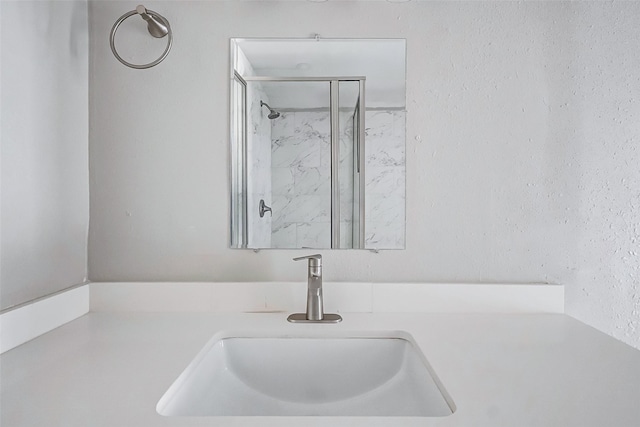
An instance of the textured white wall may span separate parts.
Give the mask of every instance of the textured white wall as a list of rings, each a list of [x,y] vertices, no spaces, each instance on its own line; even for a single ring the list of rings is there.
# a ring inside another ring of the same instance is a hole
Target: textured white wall
[[[574,53],[565,63],[565,86],[570,93],[565,109],[570,112],[568,138],[575,147],[577,187],[574,191],[579,195],[577,226],[578,235],[577,274],[567,289],[567,312],[572,315],[640,349],[640,50],[637,45],[640,38],[640,4],[623,2],[601,3],[580,2],[575,5],[575,18],[570,21],[573,37],[566,37],[566,50]]]
[[[1,73],[2,208],[0,309],[8,308],[83,282],[87,272],[87,231],[89,222],[88,137],[88,18],[86,1],[52,2],[26,1],[8,2],[1,3]]]
[[[306,37],[318,32],[323,37],[398,37],[407,39],[407,250],[380,253],[324,251],[327,281],[555,282],[567,285],[568,312],[639,347],[637,274],[639,262],[634,247],[638,223],[637,110],[640,54],[634,44],[640,24],[640,3],[490,2],[276,2],[266,1],[152,2],[144,5],[167,16],[176,35],[170,56],[157,67],[145,71],[131,70],[118,63],[110,52],[107,37],[111,24],[134,4],[112,1],[91,3],[90,120],[91,219],[88,267],[91,280],[214,280],[304,280],[305,269],[289,259],[306,251],[265,251],[258,253],[228,249],[228,137],[229,37]],[[610,234],[604,226],[616,226]],[[140,51],[137,60],[147,60]]]

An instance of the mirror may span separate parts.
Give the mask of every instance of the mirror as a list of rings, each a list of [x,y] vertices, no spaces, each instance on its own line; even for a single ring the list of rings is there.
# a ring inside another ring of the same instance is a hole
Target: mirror
[[[231,248],[403,249],[405,244],[405,188],[406,44],[404,39],[231,39],[230,101],[231,175],[230,244]]]

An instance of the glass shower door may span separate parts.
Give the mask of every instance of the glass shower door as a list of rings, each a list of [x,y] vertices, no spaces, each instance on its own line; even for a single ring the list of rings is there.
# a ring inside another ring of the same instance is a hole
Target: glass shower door
[[[361,238],[361,227],[364,223],[360,221],[361,214],[360,207],[364,205],[364,192],[361,193],[361,183],[364,178],[364,169],[360,163],[363,149],[360,139],[360,129],[361,125],[359,111],[361,92],[361,81],[339,81],[338,99],[337,128],[338,136],[339,162],[336,173],[339,184],[339,248],[363,248],[363,242]]]
[[[364,79],[347,80],[324,78],[291,78],[246,77],[245,102],[245,172],[244,209],[246,213],[242,235],[237,237],[246,244],[237,247],[260,248],[363,248],[364,179],[363,146],[360,136],[364,134],[363,121],[359,107],[363,101]]]

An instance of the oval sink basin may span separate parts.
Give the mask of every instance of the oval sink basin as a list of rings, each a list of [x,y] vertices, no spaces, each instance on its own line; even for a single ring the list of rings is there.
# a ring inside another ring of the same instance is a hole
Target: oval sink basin
[[[203,349],[162,397],[157,406],[158,413],[167,416],[425,416],[444,416],[452,414],[455,407],[422,353],[408,333],[350,334],[339,336],[287,336],[225,333],[216,335]]]

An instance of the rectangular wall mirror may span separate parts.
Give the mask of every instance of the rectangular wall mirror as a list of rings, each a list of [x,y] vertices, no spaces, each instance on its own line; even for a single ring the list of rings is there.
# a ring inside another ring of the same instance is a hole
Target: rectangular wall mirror
[[[230,101],[231,175],[230,244],[231,248],[403,249],[405,245],[405,188],[406,44],[404,39],[237,39],[231,39]]]

